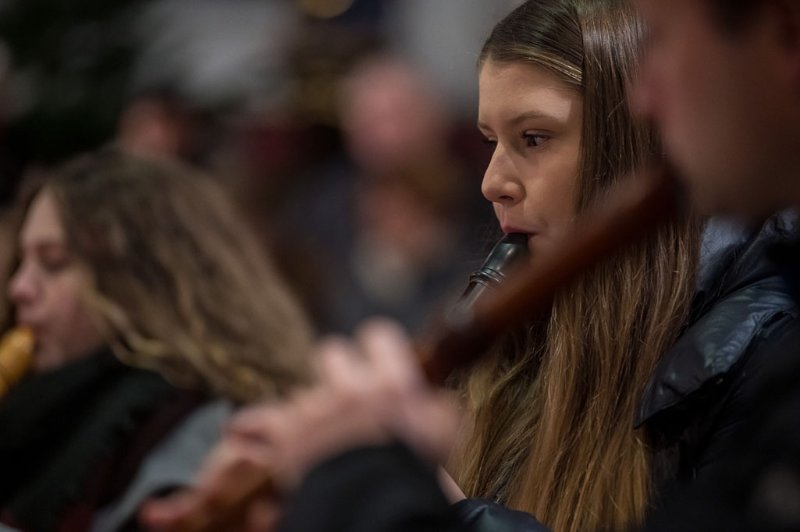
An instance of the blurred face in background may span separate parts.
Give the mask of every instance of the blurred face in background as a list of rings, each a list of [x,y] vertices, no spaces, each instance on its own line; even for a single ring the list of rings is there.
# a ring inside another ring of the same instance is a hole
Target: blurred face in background
[[[420,74],[398,60],[386,56],[365,60],[342,85],[340,108],[340,118],[350,155],[357,164],[368,172],[379,172],[384,169],[405,165],[438,153],[445,144],[447,131],[445,111],[441,106],[433,89]]]
[[[90,285],[90,275],[70,254],[63,225],[59,216],[56,202],[51,192],[44,189],[35,198],[29,209],[20,234],[20,263],[9,284],[8,295],[15,308],[17,323],[32,328],[36,339],[36,349],[34,361],[34,371],[44,371],[54,369],[66,363],[89,355],[102,345],[101,337],[86,308],[83,297]]]
[[[495,62],[488,58],[481,68],[479,82],[480,91],[478,125],[480,131],[493,150],[492,157],[483,179],[482,192],[492,205],[503,233],[524,233],[528,235],[529,248],[533,254],[561,238],[576,216],[576,188],[579,171],[583,105],[581,95],[549,71],[531,64]]]
[[[727,213],[760,218],[800,198],[800,45],[797,30],[798,2],[764,2],[740,27],[728,28],[717,18],[707,0],[635,0],[650,30],[649,43],[642,59],[641,75],[633,91],[633,106],[646,118],[653,120],[661,133],[668,156],[689,185],[700,207],[710,213]]]

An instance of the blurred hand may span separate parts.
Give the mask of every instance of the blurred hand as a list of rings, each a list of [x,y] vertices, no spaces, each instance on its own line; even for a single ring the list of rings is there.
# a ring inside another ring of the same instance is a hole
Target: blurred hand
[[[290,495],[310,469],[329,458],[353,447],[381,445],[399,438],[431,462],[444,461],[451,448],[458,426],[458,414],[445,395],[426,386],[418,367],[409,339],[397,326],[385,321],[374,321],[360,328],[354,343],[341,339],[321,341],[316,355],[318,380],[314,387],[298,391],[287,402],[255,406],[244,410],[233,419],[222,441],[206,462],[193,489],[164,499],[147,503],[140,513],[143,523],[160,530],[175,530],[177,526],[208,523],[219,516],[245,493],[258,494],[249,498],[249,509],[228,517],[226,530],[271,530],[278,519],[278,497]],[[269,478],[272,484],[264,486],[264,478]]]
[[[272,463],[269,449],[262,441],[242,437],[229,430],[206,459],[192,487],[160,499],[153,499],[145,503],[139,513],[139,519],[148,529],[184,531],[219,530],[218,523],[224,523],[224,530],[232,532],[262,532],[274,530],[279,518],[279,495],[272,483],[268,481]]]

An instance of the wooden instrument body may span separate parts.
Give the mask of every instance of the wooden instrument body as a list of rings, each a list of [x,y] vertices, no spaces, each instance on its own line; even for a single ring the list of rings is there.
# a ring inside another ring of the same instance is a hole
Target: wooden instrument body
[[[0,341],[0,398],[6,395],[11,388],[27,373],[33,362],[33,354],[35,342],[33,332],[27,327],[17,327],[6,333]]]

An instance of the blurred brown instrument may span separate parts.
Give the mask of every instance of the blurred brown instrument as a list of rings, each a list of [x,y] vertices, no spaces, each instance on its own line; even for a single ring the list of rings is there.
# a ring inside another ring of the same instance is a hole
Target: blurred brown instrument
[[[0,398],[4,397],[13,386],[24,377],[33,362],[34,336],[31,330],[25,327],[17,327],[6,333],[0,341]]]
[[[620,186],[603,204],[581,216],[561,245],[550,253],[539,255],[529,267],[521,268],[495,289],[484,290],[485,286],[478,287],[483,293],[468,305],[460,304],[448,315],[439,331],[420,344],[418,350],[423,371],[431,384],[442,385],[454,370],[467,367],[476,361],[498,337],[548,306],[555,292],[567,285],[581,273],[609,255],[634,243],[680,213],[683,202],[677,183],[664,168],[651,171]],[[216,515],[193,515],[172,530],[182,532],[208,532],[228,529],[225,525],[242,512],[253,498],[273,493],[269,475],[260,470],[238,477],[226,495],[226,500],[216,502]],[[465,296],[475,291],[468,289]]]

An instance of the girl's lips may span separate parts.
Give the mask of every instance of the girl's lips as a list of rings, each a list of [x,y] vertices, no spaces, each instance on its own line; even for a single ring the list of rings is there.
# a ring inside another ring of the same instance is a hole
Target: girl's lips
[[[504,234],[524,234],[527,238],[527,244],[528,250],[531,256],[535,255],[534,254],[534,247],[533,242],[538,233],[533,231],[529,231],[521,229],[511,226],[502,226],[501,228]]]
[[[535,231],[527,230],[512,226],[508,226],[502,225],[501,229],[504,234],[512,234],[516,233],[528,235],[529,237],[535,235],[536,233]]]

